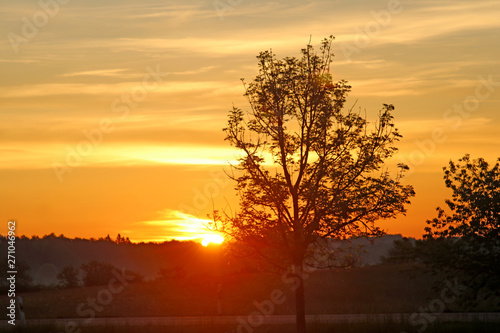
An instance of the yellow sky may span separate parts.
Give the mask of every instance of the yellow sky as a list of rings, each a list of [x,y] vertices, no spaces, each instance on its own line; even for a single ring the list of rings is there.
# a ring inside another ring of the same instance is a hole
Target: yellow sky
[[[53,232],[71,237],[98,237],[120,233],[134,240],[154,240],[200,238],[204,232],[203,221],[214,205],[219,209],[237,207],[233,185],[223,174],[235,153],[223,139],[222,129],[232,105],[247,109],[240,78],[253,79],[257,69],[255,56],[261,51],[271,49],[280,57],[297,56],[312,35],[313,44],[332,34],[337,37],[334,46],[335,58],[332,68],[336,80],[347,79],[353,88],[348,100],[375,115],[384,102],[396,105],[396,124],[405,138],[399,144],[400,152],[392,163],[405,162],[413,169],[405,181],[414,185],[417,193],[406,216],[380,224],[389,232],[418,237],[422,235],[426,220],[435,217],[434,209],[449,195],[442,180],[442,167],[467,153],[493,161],[499,156],[500,94],[500,3],[496,1],[233,1],[106,1],[47,0],[42,2],[20,1],[4,3],[0,17],[0,153],[0,220],[17,219],[19,234],[41,235]]]

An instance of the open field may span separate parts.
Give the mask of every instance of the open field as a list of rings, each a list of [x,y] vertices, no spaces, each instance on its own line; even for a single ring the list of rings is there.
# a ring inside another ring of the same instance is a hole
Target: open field
[[[127,284],[119,293],[109,293],[107,285],[66,289],[51,289],[19,294],[23,299],[27,319],[88,318],[92,314],[98,317],[166,317],[189,316],[217,316],[217,285],[222,284],[222,315],[246,315],[256,310],[256,304],[269,299],[273,290],[277,290],[283,294],[283,302],[273,308],[272,315],[288,315],[294,313],[294,297],[290,281],[278,275],[268,274],[242,274],[221,277],[213,276],[201,276],[183,279],[171,279]],[[317,272],[306,279],[306,312],[311,315],[338,314],[412,313],[429,306],[429,302],[439,296],[439,291],[433,291],[433,277],[423,275],[414,277],[409,273],[401,271],[401,266],[382,265],[335,272]],[[446,303],[445,312],[463,312],[472,310],[463,308],[456,302]],[[481,305],[471,311],[484,312],[498,311],[498,305],[492,303]],[[6,306],[7,298],[4,294],[0,299],[0,306]],[[97,310],[92,312],[91,299],[97,300]]]
[[[281,291],[285,300],[274,308],[273,314],[278,315],[294,314],[294,297],[290,281],[282,276],[271,274],[240,274],[222,277],[212,276],[201,276],[183,279],[171,279],[129,284],[119,293],[111,294],[111,299],[102,299],[103,307],[94,313],[96,317],[154,317],[177,316],[206,316],[217,315],[217,291],[219,282],[222,286],[222,315],[244,315],[256,310],[254,302],[261,302],[269,298],[273,290]],[[410,313],[417,310],[419,306],[425,306],[433,296],[432,279],[426,275],[411,279],[408,273],[401,272],[401,267],[389,266],[361,268],[336,272],[319,272],[305,279],[307,314],[362,313]],[[82,313],[92,307],[88,305],[90,299],[104,298],[108,286],[104,285],[66,289],[50,289],[20,294],[23,299],[27,319],[54,318],[71,318],[80,317],[77,311],[79,305]],[[0,298],[1,306],[6,306],[7,298],[5,294]],[[450,310],[460,311],[454,304],[450,304]],[[85,313],[82,317],[90,316]]]
[[[148,333],[164,332],[173,333],[191,333],[200,332],[223,333],[235,332],[256,333],[291,333],[295,332],[294,324],[264,324],[245,328],[235,324],[228,324],[207,323],[202,325],[182,325],[178,326],[152,325],[135,326],[121,325],[109,325],[86,327],[81,327],[81,333],[137,333],[135,332]],[[353,322],[343,321],[331,323],[309,322],[308,325],[309,332],[316,333],[338,332],[347,333],[386,333],[417,332],[418,327],[413,326],[405,321],[394,321],[390,319],[380,321],[376,320],[364,320]],[[471,332],[480,333],[487,333],[498,332],[500,329],[500,322],[496,321],[492,322],[476,321],[459,321],[455,322],[441,321],[437,321],[426,326],[425,332],[434,333],[448,333],[467,333]],[[0,329],[0,333],[16,332],[31,333],[46,333],[65,332],[64,327],[54,324],[35,325],[23,328],[18,326],[13,328],[4,328]]]
[[[29,327],[21,332],[65,332],[64,326],[69,322],[76,322],[82,333],[89,332],[193,332],[294,332],[294,298],[290,281],[278,275],[260,273],[219,276],[206,275],[180,279],[169,279],[128,284],[117,294],[107,292],[109,285],[63,289],[49,289],[21,294]],[[421,274],[417,276],[404,270],[405,266],[379,265],[340,271],[329,271],[317,272],[305,278],[307,298],[306,302],[310,332],[416,332],[425,325],[425,332],[500,332],[499,312],[490,315],[486,312],[498,311],[494,304],[483,304],[476,309],[477,313],[459,314],[466,311],[457,303],[448,303],[441,313],[431,313],[432,317],[440,317],[439,322],[426,321],[417,323],[408,320],[412,313],[417,313],[422,309],[428,309],[431,302],[439,297],[441,291],[432,289],[434,277]],[[261,303],[268,301],[275,290],[282,292],[283,303],[274,305],[269,311],[271,316],[263,319],[261,324],[238,329],[242,318],[251,323],[250,316],[258,311]],[[222,316],[217,316],[217,291],[218,283],[222,284]],[[2,296],[0,305],[4,307],[7,298]],[[4,325],[1,332],[11,332]],[[111,298],[103,297],[107,293]]]
[[[255,327],[268,325],[295,324],[295,315],[270,315],[263,316],[254,312],[246,316],[203,316],[195,317],[191,316],[179,317],[133,317],[111,318],[95,318],[90,320],[79,318],[51,319],[35,319],[27,320],[26,326],[31,327],[35,326],[40,327],[53,325],[59,328],[63,328],[69,324],[80,327],[120,327],[177,326],[195,326],[199,327],[208,326],[213,326],[238,325],[242,323],[247,322],[244,326],[251,326]],[[334,315],[306,315],[306,322],[310,324],[329,324],[350,323],[354,324],[370,322],[379,323],[389,322],[400,323],[411,322],[411,314],[336,314]],[[433,317],[432,321],[449,322],[500,322],[500,313],[434,313],[436,314],[428,314]],[[0,328],[11,327],[7,322],[0,322]],[[17,326],[22,323],[18,319]]]

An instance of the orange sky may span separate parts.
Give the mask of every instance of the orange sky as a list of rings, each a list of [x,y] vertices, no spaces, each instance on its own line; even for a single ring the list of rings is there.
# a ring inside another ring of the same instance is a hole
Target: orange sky
[[[230,2],[222,0],[227,6],[215,9],[213,1],[126,2],[116,0],[73,2],[43,9],[37,1],[18,1],[5,4],[0,15],[0,29],[4,37],[0,42],[0,220],[6,221],[13,218],[18,220],[18,233],[28,235],[63,234],[69,237],[98,237],[120,233],[134,241],[201,238],[206,231],[203,225],[214,204],[217,208],[236,207],[235,194],[223,171],[235,153],[223,139],[222,129],[232,104],[247,109],[240,78],[253,79],[257,69],[255,56],[261,51],[272,48],[279,57],[296,56],[312,35],[313,45],[331,34],[335,35],[333,71],[336,80],[347,79],[353,88],[348,100],[375,115],[384,102],[396,105],[395,121],[404,138],[392,163],[405,162],[413,169],[405,181],[414,185],[417,193],[407,215],[380,224],[389,232],[421,237],[426,220],[435,217],[435,209],[449,195],[442,179],[442,167],[467,153],[493,161],[498,157],[500,114],[500,26],[498,1],[335,1],[254,1]]]

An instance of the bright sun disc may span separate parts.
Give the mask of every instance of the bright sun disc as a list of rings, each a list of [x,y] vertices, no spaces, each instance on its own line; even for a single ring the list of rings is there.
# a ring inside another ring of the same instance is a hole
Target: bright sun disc
[[[202,241],[202,245],[204,246],[208,246],[209,243],[221,244],[224,240],[224,238],[220,235],[216,234],[212,234],[204,237],[204,238]]]

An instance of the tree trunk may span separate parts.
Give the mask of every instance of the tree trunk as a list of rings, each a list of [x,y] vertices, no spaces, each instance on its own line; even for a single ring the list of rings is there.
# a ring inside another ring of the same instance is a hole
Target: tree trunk
[[[296,318],[296,333],[306,333],[305,310],[305,302],[304,283],[301,270],[297,275],[299,280],[299,284],[295,292],[295,296]]]

